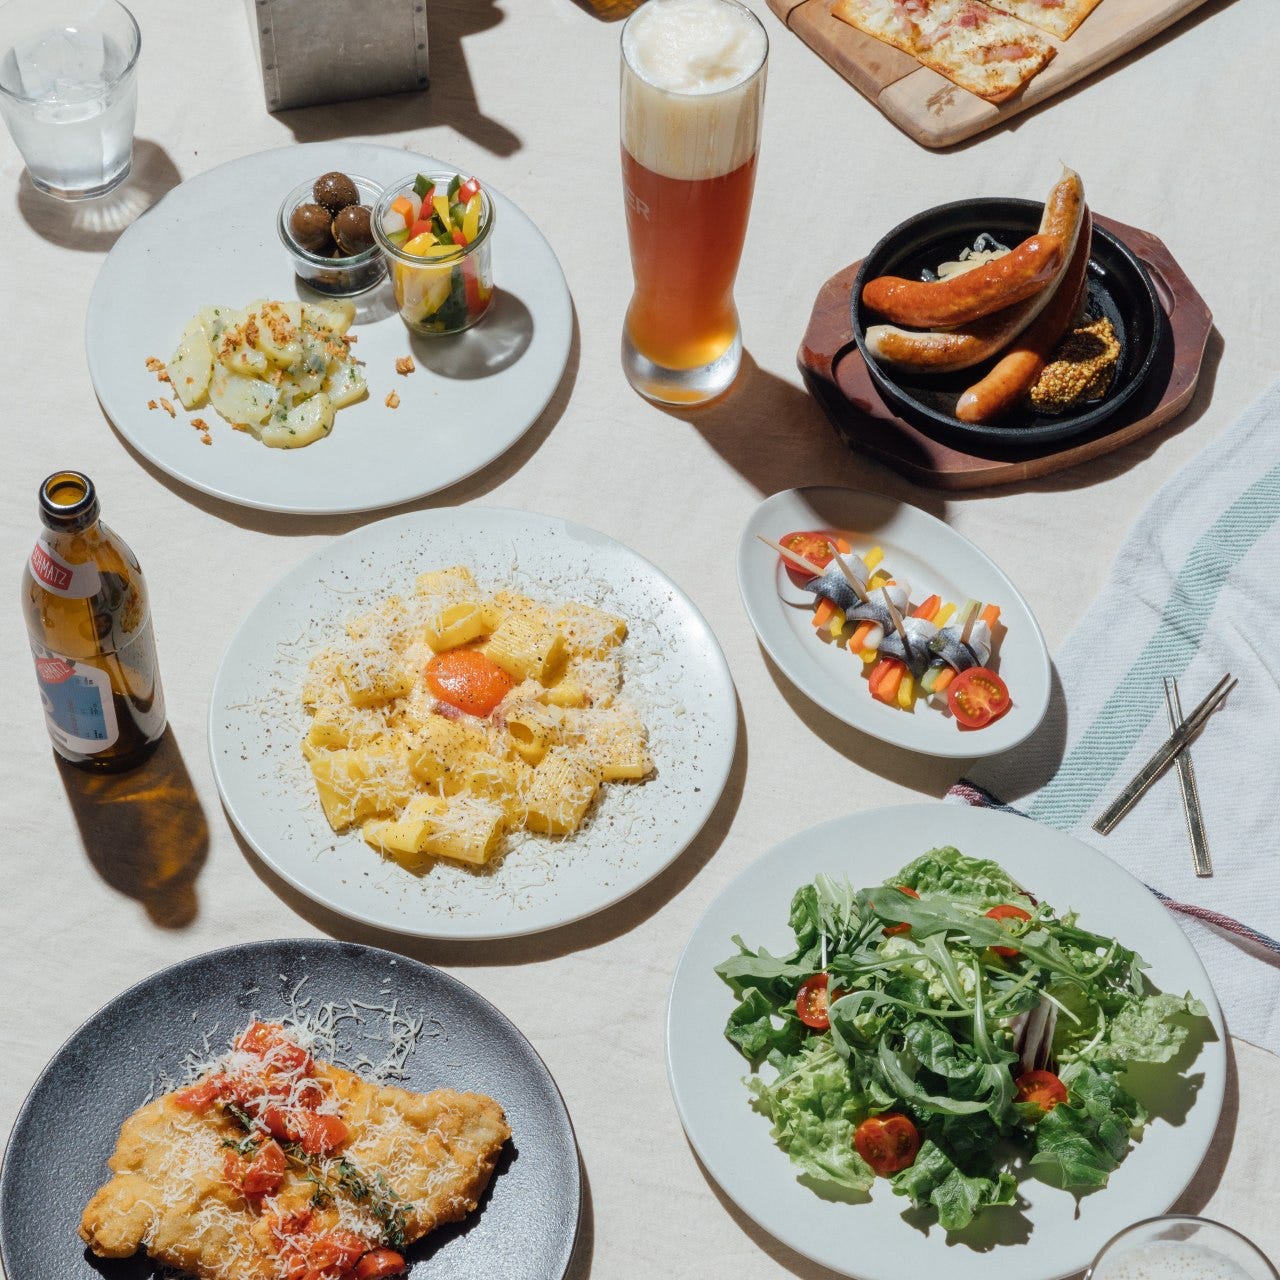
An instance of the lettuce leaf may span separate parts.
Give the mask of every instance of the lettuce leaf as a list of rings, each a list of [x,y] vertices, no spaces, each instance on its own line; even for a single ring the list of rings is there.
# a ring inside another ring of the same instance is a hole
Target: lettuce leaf
[[[791,1061],[789,1070],[770,1084],[757,1077],[747,1079],[754,1107],[773,1120],[772,1138],[811,1179],[864,1194],[874,1182],[874,1175],[853,1146],[853,1130],[872,1104],[882,1107],[888,1103],[878,1095],[868,1095],[857,1088],[846,1062],[820,1041],[812,1041]]]
[[[1027,894],[995,861],[967,856],[953,847],[947,846],[930,851],[911,862],[888,883],[909,886],[920,894],[937,894],[985,908],[1001,903],[1017,903],[1028,898]]]
[[[962,1230],[970,1225],[979,1209],[996,1205],[1013,1205],[1016,1201],[1016,1181],[1009,1173],[1000,1172],[992,1176],[966,1174],[936,1142],[926,1139],[912,1165],[891,1177],[895,1194],[907,1196],[916,1208],[933,1207],[937,1212],[940,1225],[949,1232]]]
[[[1189,994],[1180,997],[1169,993],[1155,992],[1129,1004],[1113,1017],[1107,1028],[1104,1048],[1099,1051],[1106,1057],[1128,1062],[1163,1063],[1175,1057],[1187,1039],[1191,1028],[1186,1018],[1207,1018],[1207,1011],[1202,1003]]]
[[[1114,1068],[1077,1062],[1063,1069],[1060,1077],[1069,1090],[1070,1100],[1045,1113],[1035,1128],[1035,1150],[1028,1167],[1040,1178],[1069,1190],[1084,1191],[1102,1188],[1127,1152],[1132,1138],[1148,1119],[1142,1104],[1119,1085]]]

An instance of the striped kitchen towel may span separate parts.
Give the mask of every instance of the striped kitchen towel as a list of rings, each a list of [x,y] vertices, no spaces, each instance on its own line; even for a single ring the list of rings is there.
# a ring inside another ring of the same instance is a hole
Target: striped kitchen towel
[[[1147,884],[1174,911],[1205,963],[1233,1034],[1280,1054],[1280,802],[1280,388],[1277,382],[1225,434],[1196,456],[1155,495],[1124,541],[1105,589],[1064,644],[1055,661],[1058,680],[1046,719],[1032,738],[1014,751],[982,761],[948,795],[954,801],[1011,808],[1098,848]],[[1171,768],[1105,838],[1090,826],[1169,733],[1161,677],[1176,676],[1184,709],[1189,711],[1228,670],[1240,682],[1191,747],[1215,874],[1203,880],[1194,875],[1176,771]]]

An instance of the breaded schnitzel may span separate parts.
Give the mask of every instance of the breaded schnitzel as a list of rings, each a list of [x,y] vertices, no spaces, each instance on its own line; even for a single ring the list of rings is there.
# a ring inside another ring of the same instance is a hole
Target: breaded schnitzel
[[[367,1083],[355,1074],[314,1058],[276,1024],[255,1022],[238,1038],[232,1051],[192,1086],[157,1097],[126,1118],[109,1165],[115,1176],[95,1194],[83,1213],[79,1234],[100,1257],[127,1257],[142,1249],[159,1262],[206,1280],[372,1280],[404,1272],[403,1248],[443,1224],[460,1220],[476,1208],[510,1132],[501,1107],[487,1096],[444,1089],[425,1094]]]

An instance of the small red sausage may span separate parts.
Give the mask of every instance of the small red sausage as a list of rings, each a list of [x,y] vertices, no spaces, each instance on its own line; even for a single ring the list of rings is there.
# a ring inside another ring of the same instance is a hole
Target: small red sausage
[[[894,323],[921,328],[947,328],[967,324],[1026,299],[1048,285],[1061,269],[1067,253],[1062,235],[1038,234],[1029,237],[1008,253],[946,279],[926,282],[891,276],[876,277],[863,287],[862,300],[865,306]]]
[[[1091,217],[1086,209],[1075,251],[1054,297],[1042,312],[984,378],[965,391],[958,400],[955,413],[961,421],[972,423],[990,422],[1014,407],[1038,379],[1054,349],[1066,331],[1086,289],[1091,240]]]

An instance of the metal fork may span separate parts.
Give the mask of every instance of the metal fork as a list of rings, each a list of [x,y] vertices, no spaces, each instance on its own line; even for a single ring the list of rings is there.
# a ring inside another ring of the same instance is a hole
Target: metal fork
[[[1176,765],[1192,852],[1195,874],[1200,878],[1211,877],[1213,873],[1194,768],[1189,747],[1177,754]],[[1170,728],[1176,731],[1184,722],[1176,678],[1164,677],[1164,690]]]

